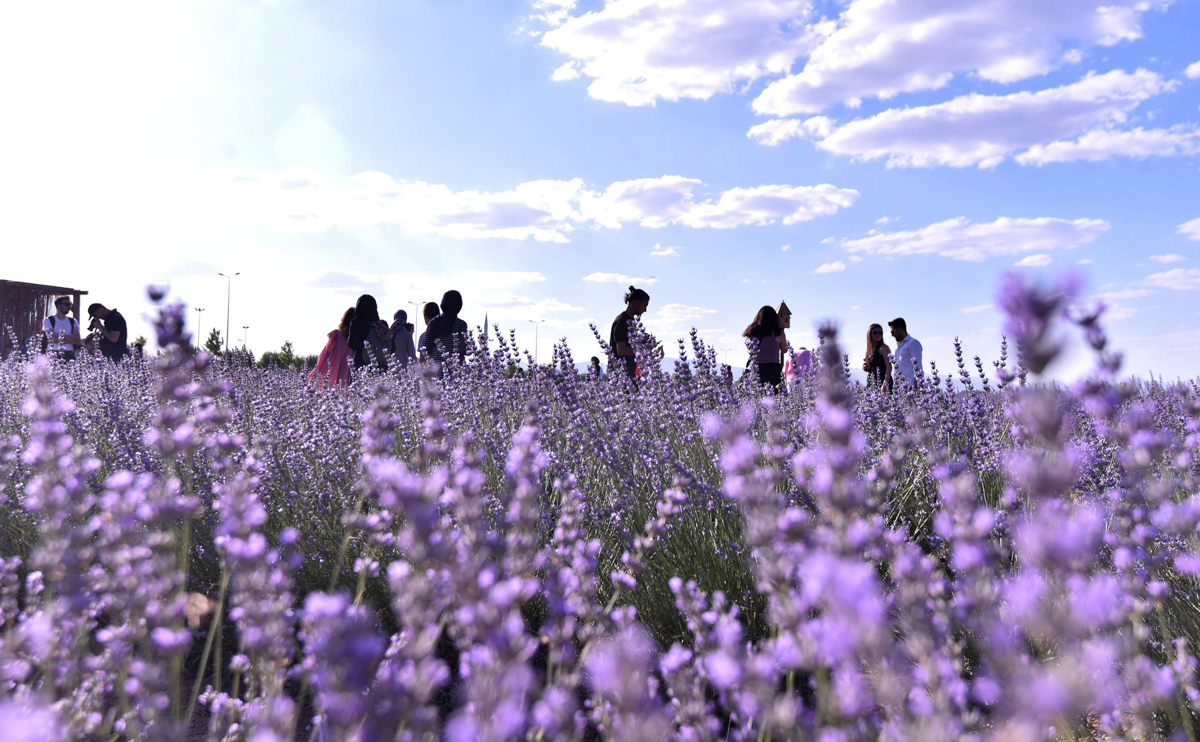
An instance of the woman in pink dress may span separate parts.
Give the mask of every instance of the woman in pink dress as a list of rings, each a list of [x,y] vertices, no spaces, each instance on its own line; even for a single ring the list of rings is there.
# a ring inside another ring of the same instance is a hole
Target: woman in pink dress
[[[352,306],[344,314],[339,327],[328,334],[328,341],[318,357],[316,368],[310,373],[309,378],[318,388],[339,386],[346,386],[350,383],[351,369],[351,357],[348,339],[351,320],[353,319],[355,310]]]

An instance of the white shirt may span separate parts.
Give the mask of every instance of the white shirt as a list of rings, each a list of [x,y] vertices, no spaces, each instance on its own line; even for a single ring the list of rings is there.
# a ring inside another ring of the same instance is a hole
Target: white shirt
[[[75,325],[73,318],[69,317],[59,320],[56,315],[43,319],[43,332],[50,333],[53,339],[57,339],[60,335],[64,337],[70,337],[73,333]],[[70,343],[56,343],[52,342],[48,344],[48,350],[53,351],[65,352],[75,350],[75,346]]]
[[[917,370],[922,370],[922,355],[923,349],[919,341],[911,335],[907,335],[897,346],[893,354],[895,374],[903,381],[910,384],[915,382]]]

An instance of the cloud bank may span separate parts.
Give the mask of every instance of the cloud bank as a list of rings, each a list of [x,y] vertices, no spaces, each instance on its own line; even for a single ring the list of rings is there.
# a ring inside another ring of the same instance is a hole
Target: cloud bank
[[[1200,128],[1189,124],[1163,129],[1118,129],[1143,101],[1175,87],[1155,73],[1141,69],[1131,73],[1118,70],[1102,74],[1090,73],[1075,83],[1034,92],[1020,92],[1002,96],[974,94],[961,96],[940,104],[889,110],[840,125],[825,117],[768,121],[751,128],[746,135],[766,145],[776,145],[789,138],[811,139],[823,150],[860,161],[884,159],[889,167],[925,167],[936,166],[993,168],[1010,158],[1026,166],[1078,160],[1103,160],[1118,156],[1135,157],[1190,155],[1200,152]]]
[[[355,228],[391,225],[412,234],[435,234],[466,240],[487,238],[568,242],[570,232],[581,227],[619,228],[632,223],[653,229],[676,225],[693,228],[726,229],[782,223],[788,225],[830,215],[853,204],[859,192],[824,184],[814,186],[768,185],[733,188],[705,197],[701,180],[672,175],[616,182],[599,191],[589,190],[581,179],[529,181],[502,192],[455,191],[444,185],[394,179],[385,173],[366,172],[344,178],[320,171],[292,169],[277,171],[214,171],[189,184],[189,203],[199,203],[210,213],[229,214],[234,219],[290,231],[318,231],[334,227]]]
[[[841,246],[853,254],[861,253],[890,257],[917,255],[935,255],[957,260],[976,262],[992,257],[1047,251],[1059,248],[1072,248],[1091,242],[1109,229],[1108,221],[1096,219],[1082,219],[1070,220],[1046,217],[1027,219],[1002,217],[992,222],[975,224],[963,217],[935,223],[918,230],[881,233],[858,239],[841,241]]]

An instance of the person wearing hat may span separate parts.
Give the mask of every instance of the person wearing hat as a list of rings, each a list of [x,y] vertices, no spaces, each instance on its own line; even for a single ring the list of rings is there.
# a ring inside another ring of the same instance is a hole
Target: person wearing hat
[[[890,328],[892,337],[898,342],[893,355],[894,361],[893,365],[894,373],[905,384],[915,384],[918,375],[923,373],[922,368],[922,357],[923,349],[921,344],[918,340],[907,333],[906,322],[903,318],[898,317],[888,323]]]
[[[125,318],[115,309],[109,309],[99,303],[92,303],[88,309],[88,314],[91,320],[88,330],[98,334],[100,351],[107,358],[113,361],[119,361],[129,354],[127,339],[128,332]]]

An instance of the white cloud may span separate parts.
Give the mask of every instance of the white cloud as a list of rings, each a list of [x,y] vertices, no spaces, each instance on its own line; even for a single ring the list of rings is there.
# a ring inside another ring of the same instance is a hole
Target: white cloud
[[[1094,262],[1090,259],[1085,259],[1087,258],[1076,261],[1076,265],[1090,265]]]
[[[993,222],[974,224],[963,216],[930,225],[918,230],[883,233],[855,240],[844,240],[841,245],[850,252],[885,256],[934,255],[965,261],[980,261],[993,256],[1012,255],[1059,248],[1073,248],[1094,240],[1109,228],[1107,221],[1095,219],[1070,220],[1047,217],[1030,219],[1001,217]]]
[[[661,243],[656,243],[650,254],[657,257],[678,257],[682,248],[677,246],[662,246]]]
[[[697,228],[724,229],[747,225],[765,225],[780,221],[788,225],[835,213],[838,209],[850,206],[858,196],[857,191],[824,184],[813,186],[766,185],[747,188],[734,188],[723,192],[715,199],[696,201],[694,193],[700,181],[679,176],[664,176],[613,183],[601,194],[589,193],[581,201],[581,214],[603,226],[616,228],[625,223],[637,223],[644,227],[659,228],[674,224]]]
[[[844,271],[846,267],[842,261],[832,261],[834,262],[824,263],[815,269],[813,273],[824,274]]]
[[[1185,71],[1185,75],[1190,79],[1200,79],[1200,60],[1188,66]]]
[[[895,219],[888,216],[884,216],[877,219],[875,223],[882,226],[888,224]]]
[[[1167,263],[1180,262],[1185,260],[1184,256],[1177,254],[1171,253],[1169,254],[1165,254],[1153,255],[1149,257],[1150,262],[1163,263]]]
[[[990,304],[977,305],[963,308],[962,311],[965,314],[971,314],[990,310],[995,308],[994,305],[989,303]]]
[[[460,274],[463,279],[480,286],[510,286],[525,283],[541,283],[547,280],[544,275],[536,271],[501,271],[467,270]]]
[[[577,63],[572,61],[562,65],[553,72],[551,79],[555,81],[567,81],[577,79],[580,75]]]
[[[648,285],[652,285],[657,282],[657,279],[652,277],[648,278],[634,277],[616,273],[599,272],[595,272],[583,277],[584,281],[603,283],[615,283],[625,285],[636,285],[641,284]]]
[[[786,252],[790,250],[791,245],[790,244],[786,244],[781,247],[781,252]]]
[[[656,311],[652,311],[649,318],[658,322],[672,325],[685,322],[690,322],[702,319],[710,315],[718,313],[718,310],[675,303],[665,305]]]
[[[1079,0],[1047,4],[1013,0],[903,0],[852,0],[798,73],[770,83],[752,104],[756,113],[781,116],[818,112],[840,101],[855,107],[865,97],[891,98],[895,94],[940,88],[960,72],[971,72],[985,80],[1008,83],[1047,73],[1062,63],[1080,59],[1079,49],[1066,46],[1069,40],[1080,46],[1109,45],[1141,36],[1140,17],[1149,9],[1166,7],[1170,0]]]
[[[175,192],[168,200],[173,211],[193,210],[192,219],[214,214],[218,219],[277,228],[286,232],[321,231],[335,226],[348,229],[392,225],[410,233],[442,235],[460,239],[506,239],[569,242],[568,233],[584,225],[617,228],[630,222],[654,229],[674,224],[696,228],[731,228],[745,225],[790,224],[830,214],[853,203],[859,193],[825,184],[814,186],[769,185],[730,189],[705,199],[696,194],[702,182],[676,175],[617,182],[598,192],[587,189],[581,179],[529,181],[502,192],[454,191],[444,185],[398,180],[379,172],[365,172],[344,178],[317,170],[292,168],[279,171],[208,170],[163,186]]]
[[[1192,240],[1200,241],[1200,218],[1196,218],[1180,225],[1177,229],[1177,233],[1183,235]]]
[[[528,316],[559,312],[582,312],[583,308],[553,298],[547,299],[534,299],[529,297],[508,292],[489,292],[472,299],[472,304],[485,309],[519,310],[515,313],[507,313],[520,319]]]
[[[1104,128],[1126,121],[1128,113],[1145,100],[1171,88],[1173,84],[1144,69],[1129,73],[1117,70],[1102,75],[1090,74],[1075,83],[1051,89],[998,96],[970,94],[940,104],[900,109],[889,109],[868,118],[852,120],[817,140],[818,148],[862,161],[886,158],[889,167],[970,166],[993,168],[1015,153],[1025,151],[1017,161],[1034,164],[1062,159],[1097,159],[1116,155],[1185,154],[1197,147],[1196,131],[1188,128],[1126,132],[1109,131]],[[1061,141],[1086,133],[1078,142]]]
[[[822,116],[816,116],[805,120],[795,119],[773,119],[751,127],[747,132],[747,137],[767,146],[774,146],[793,138],[823,138],[828,136],[836,126],[835,120]]]
[[[1035,145],[1014,158],[1020,163],[1042,165],[1051,163],[1081,160],[1100,161],[1119,156],[1140,159],[1155,156],[1187,156],[1200,152],[1200,128],[1190,124],[1163,129],[1144,129],[1140,127],[1130,130],[1098,129],[1087,132],[1075,140],[1058,141],[1043,145]]]
[[[1154,294],[1153,290],[1137,288],[1125,288],[1123,289],[1116,289],[1099,293],[1093,295],[1093,299],[1109,302],[1141,298]]]
[[[1052,262],[1051,256],[1047,254],[1035,254],[1023,258],[1015,263],[1014,265],[1018,267],[1042,267],[1048,265]]]
[[[600,9],[567,18],[543,36],[541,44],[572,57],[581,73],[593,79],[587,91],[592,98],[631,105],[653,105],[657,100],[706,99],[763,77],[783,75],[809,47],[811,31],[796,21],[808,13],[808,0],[608,0]]]
[[[308,285],[314,288],[326,288],[360,292],[378,289],[383,284],[379,277],[366,277],[355,274],[335,270],[333,271],[325,271],[310,281]],[[216,274],[216,270],[210,273]]]
[[[1200,268],[1178,268],[1164,272],[1152,274],[1146,278],[1146,282],[1154,286],[1182,291],[1200,289]]]

